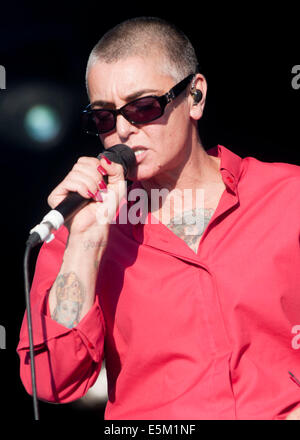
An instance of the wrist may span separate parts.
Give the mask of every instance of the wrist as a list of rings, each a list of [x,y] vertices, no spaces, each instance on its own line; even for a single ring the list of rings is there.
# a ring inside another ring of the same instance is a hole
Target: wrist
[[[70,233],[68,239],[66,250],[66,254],[71,254],[74,258],[77,254],[79,259],[83,257],[88,259],[92,258],[98,261],[107,246],[108,232],[99,236],[99,234],[93,233],[90,230],[89,232],[74,234]]]

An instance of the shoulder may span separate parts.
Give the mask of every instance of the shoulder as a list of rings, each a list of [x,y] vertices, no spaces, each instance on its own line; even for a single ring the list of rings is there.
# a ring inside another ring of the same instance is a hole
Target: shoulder
[[[238,192],[240,197],[241,203],[248,207],[254,203],[261,207],[264,207],[264,211],[269,210],[272,215],[281,212],[285,212],[289,217],[294,215],[298,217],[300,214],[300,167],[296,165],[292,164],[277,162],[272,163],[264,162],[252,157],[247,157],[242,160],[241,172],[238,184]]]
[[[245,179],[249,183],[255,186],[279,186],[283,188],[294,188],[298,190],[300,189],[300,166],[293,164],[281,162],[264,162],[252,157],[247,157],[242,160],[242,165],[241,180]]]

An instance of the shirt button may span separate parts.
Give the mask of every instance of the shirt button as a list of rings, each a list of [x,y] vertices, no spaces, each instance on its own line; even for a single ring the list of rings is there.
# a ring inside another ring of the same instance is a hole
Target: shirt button
[[[89,348],[93,349],[94,347],[94,345],[90,342],[89,341],[88,346]]]
[[[227,177],[227,181],[231,183],[233,183],[233,179],[231,177]]]

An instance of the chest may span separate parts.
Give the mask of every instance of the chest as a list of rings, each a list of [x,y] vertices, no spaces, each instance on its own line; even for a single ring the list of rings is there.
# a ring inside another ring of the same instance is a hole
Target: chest
[[[178,237],[184,241],[196,254],[202,237],[202,236],[216,210],[225,188],[224,184],[218,184],[211,193],[200,189],[194,196],[190,193],[182,194],[178,198],[174,197],[169,201],[166,199],[160,208],[150,213],[155,217]]]

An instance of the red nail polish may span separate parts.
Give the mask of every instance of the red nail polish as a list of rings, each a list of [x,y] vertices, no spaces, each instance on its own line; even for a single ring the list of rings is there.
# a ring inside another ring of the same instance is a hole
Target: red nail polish
[[[105,155],[101,155],[101,158],[106,159],[104,160],[108,163],[106,164],[111,164],[112,163]]]
[[[99,165],[97,169],[103,176],[107,175],[107,173],[105,169],[100,165]]]
[[[88,189],[87,193],[90,198],[94,198],[94,194],[90,191]]]
[[[96,201],[99,202],[103,202],[103,200],[101,194],[99,190],[96,190],[98,191],[94,194],[96,195],[94,196]]]
[[[100,181],[98,184],[99,188],[104,191],[107,190],[107,187],[104,181]]]

